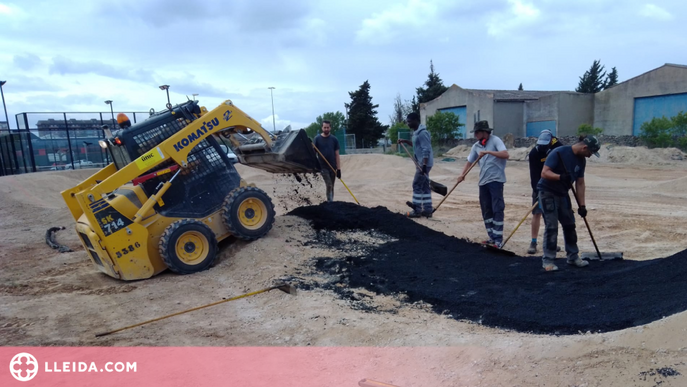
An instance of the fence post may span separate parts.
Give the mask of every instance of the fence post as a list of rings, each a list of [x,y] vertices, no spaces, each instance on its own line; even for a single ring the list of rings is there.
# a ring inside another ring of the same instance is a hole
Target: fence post
[[[66,113],[63,113],[64,120],[69,150],[69,156],[71,160],[72,167],[73,171],[75,169],[73,153],[72,148],[72,146],[69,133],[69,127],[66,115]]]
[[[27,118],[26,113],[21,113],[24,123],[24,127],[26,128],[27,132],[27,139],[30,157],[31,159],[32,168],[33,172],[37,171],[36,167],[36,163],[34,154],[32,140]],[[18,122],[18,117],[17,120]]]

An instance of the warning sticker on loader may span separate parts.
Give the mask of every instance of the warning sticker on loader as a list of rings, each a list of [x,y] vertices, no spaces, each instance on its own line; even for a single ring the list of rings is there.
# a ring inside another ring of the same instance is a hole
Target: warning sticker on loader
[[[108,236],[131,224],[133,222],[124,216],[111,206],[108,206],[102,210],[94,214],[94,215],[97,220],[99,225],[105,236]]]
[[[142,155],[142,156],[135,160],[135,164],[138,166],[139,170],[146,170],[150,168],[154,164],[162,160],[164,156],[160,148],[156,147]]]

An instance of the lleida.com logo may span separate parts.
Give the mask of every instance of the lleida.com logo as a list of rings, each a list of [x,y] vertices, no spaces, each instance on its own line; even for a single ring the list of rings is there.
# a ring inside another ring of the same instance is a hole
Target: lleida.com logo
[[[13,357],[11,361],[9,366],[11,375],[17,380],[22,382],[31,380],[35,377],[38,372],[38,363],[35,357],[28,353],[19,353]]]
[[[49,373],[113,373],[122,373],[137,372],[137,362],[106,362],[100,367],[94,362],[86,362],[82,361],[76,362],[70,362],[66,361],[60,362],[47,362],[46,360],[45,365],[44,372]],[[23,382],[31,380],[37,375],[39,368],[39,364],[36,358],[32,355],[28,353],[19,353],[13,357],[9,365],[11,375],[17,380]]]

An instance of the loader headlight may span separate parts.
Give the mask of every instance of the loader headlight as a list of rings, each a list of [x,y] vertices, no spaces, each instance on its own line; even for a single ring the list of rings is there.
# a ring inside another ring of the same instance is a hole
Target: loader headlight
[[[104,140],[99,140],[98,142],[101,148],[106,149],[107,149],[107,145],[108,146],[106,141]]]

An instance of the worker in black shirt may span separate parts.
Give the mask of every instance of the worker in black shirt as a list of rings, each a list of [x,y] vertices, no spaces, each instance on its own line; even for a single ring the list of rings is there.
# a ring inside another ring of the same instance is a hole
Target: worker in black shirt
[[[533,192],[532,197],[532,205],[538,200],[538,194],[537,185],[540,179],[543,168],[546,158],[550,151],[562,145],[556,137],[548,130],[543,130],[539,136],[536,145],[529,153],[529,167],[531,184]],[[533,208],[533,215],[531,225],[531,243],[527,251],[528,254],[535,254],[537,251],[537,241],[542,215],[542,211],[539,205]]]

